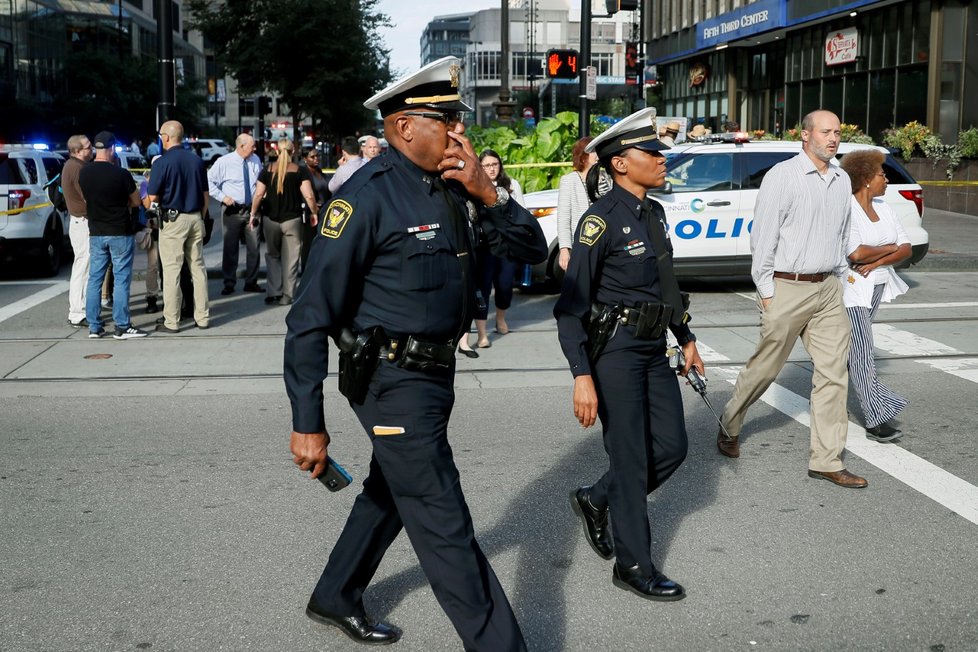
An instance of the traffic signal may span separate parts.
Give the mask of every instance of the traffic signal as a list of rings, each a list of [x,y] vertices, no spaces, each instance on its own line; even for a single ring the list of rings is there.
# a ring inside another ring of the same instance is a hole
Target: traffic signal
[[[272,98],[263,95],[258,97],[258,114],[261,116],[266,115],[272,112],[271,101]]]
[[[552,49],[547,51],[546,60],[546,75],[549,78],[568,79],[577,79],[579,76],[579,63],[578,52],[575,50]]]
[[[619,11],[632,11],[637,10],[639,4],[638,0],[606,0],[606,6],[608,14],[613,14]]]

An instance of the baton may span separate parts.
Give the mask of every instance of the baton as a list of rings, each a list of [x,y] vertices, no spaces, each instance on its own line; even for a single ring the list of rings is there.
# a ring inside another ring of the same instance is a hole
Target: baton
[[[687,373],[686,377],[695,392],[700,395],[717,421],[722,432],[727,438],[732,438],[726,430],[720,417],[717,413],[707,395],[706,384],[706,380],[700,376],[694,365],[692,365]],[[684,368],[685,364],[685,357],[681,349],[669,349],[668,352],[670,360],[670,366],[678,372]]]

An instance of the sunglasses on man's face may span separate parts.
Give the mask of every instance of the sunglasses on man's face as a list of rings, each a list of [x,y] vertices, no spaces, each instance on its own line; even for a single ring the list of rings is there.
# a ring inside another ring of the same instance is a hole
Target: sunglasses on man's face
[[[462,121],[462,112],[457,111],[441,112],[419,112],[409,111],[403,115],[421,117],[440,121],[449,126],[456,124]]]

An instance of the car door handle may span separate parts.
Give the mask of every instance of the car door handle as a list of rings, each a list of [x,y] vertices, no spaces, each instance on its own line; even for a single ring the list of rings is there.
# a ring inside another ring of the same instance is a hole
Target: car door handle
[[[707,205],[712,207],[727,206],[731,205],[731,201],[725,201],[718,200],[712,201],[707,203]]]

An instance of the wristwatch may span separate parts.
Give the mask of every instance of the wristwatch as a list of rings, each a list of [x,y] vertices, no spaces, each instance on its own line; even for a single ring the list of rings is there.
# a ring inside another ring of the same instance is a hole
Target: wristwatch
[[[496,186],[496,201],[492,204],[487,206],[490,208],[498,208],[505,205],[510,199],[510,195],[508,191],[504,188]]]

